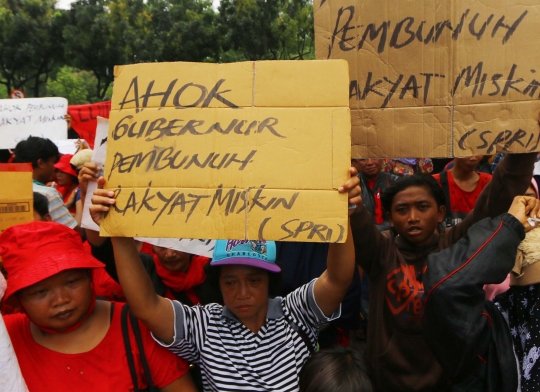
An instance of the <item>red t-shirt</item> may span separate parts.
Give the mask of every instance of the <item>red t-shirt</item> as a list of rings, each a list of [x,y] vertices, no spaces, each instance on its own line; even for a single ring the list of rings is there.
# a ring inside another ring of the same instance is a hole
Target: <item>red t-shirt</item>
[[[374,189],[375,185],[376,185],[376,181],[367,181],[368,185],[371,190],[372,190],[374,197],[374,199],[375,221],[377,225],[382,224],[384,221],[384,217],[380,195],[381,194],[380,189]]]
[[[121,328],[121,310],[124,304],[116,303],[110,327],[103,340],[94,348],[88,352],[76,354],[65,354],[56,352],[39,345],[33,339],[30,329],[30,321],[26,315],[20,314],[5,316],[4,320],[14,348],[23,376],[30,391],[35,392],[57,392],[134,391],[125,351]],[[188,371],[188,363],[157,344],[152,338],[148,329],[139,321],[143,345],[154,385],[161,388],[176,380]],[[140,390],[147,387],[135,339],[130,331],[131,343]]]
[[[456,183],[452,176],[451,171],[447,171],[448,184],[450,199],[450,207],[453,213],[454,212],[468,213],[473,210],[477,200],[480,194],[490,181],[492,177],[490,174],[479,172],[479,179],[476,188],[471,192],[467,192],[461,189]],[[436,174],[432,176],[437,180],[440,186],[440,174]]]

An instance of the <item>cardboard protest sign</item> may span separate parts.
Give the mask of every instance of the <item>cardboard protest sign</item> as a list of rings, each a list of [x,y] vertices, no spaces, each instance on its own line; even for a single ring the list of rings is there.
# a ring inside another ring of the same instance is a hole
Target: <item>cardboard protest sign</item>
[[[94,141],[96,133],[97,121],[97,117],[109,118],[111,107],[111,101],[98,102],[100,103],[77,105],[70,105],[68,108],[68,112],[72,118],[72,127],[78,134],[80,138],[86,140],[92,149],[94,148]]]
[[[104,166],[107,150],[107,138],[109,122],[107,118],[98,117],[96,120],[96,131],[92,156],[92,162],[96,163],[102,169]],[[89,181],[88,183],[86,195],[84,203],[83,213],[81,223],[81,227],[99,232],[99,227],[92,219],[90,215],[89,208],[91,204],[91,199],[95,190],[97,189],[97,181]]]
[[[486,1],[454,0],[314,0],[314,6],[317,59],[347,59],[350,67],[349,95],[352,121],[352,157],[443,157],[504,152],[540,151],[540,128],[538,124],[540,109],[540,79],[538,75],[540,58],[535,37],[540,36],[540,3],[521,0],[494,0]]]
[[[269,61],[226,64],[182,63],[144,64],[116,67],[105,171],[108,189],[116,189],[117,202],[101,225],[101,234],[146,237],[230,239],[252,239],[342,242],[346,239],[347,213],[347,196],[335,190],[347,180],[350,161],[350,117],[348,105],[348,71],[346,61]]]
[[[65,119],[65,115],[67,111],[67,100],[64,98],[29,98],[27,99],[10,99],[0,100],[0,149],[9,149],[14,148],[18,142],[30,136],[38,136],[48,138],[52,140],[63,140],[67,139],[67,127]]]
[[[172,238],[135,238],[137,240],[151,244],[156,246],[202,256],[212,258],[215,245],[215,240],[193,239],[186,239],[180,238],[176,239]]]
[[[0,183],[5,184],[9,184],[9,186],[4,186],[0,192],[0,232],[14,225],[33,221],[33,199],[32,176],[32,168],[30,164],[0,164]]]

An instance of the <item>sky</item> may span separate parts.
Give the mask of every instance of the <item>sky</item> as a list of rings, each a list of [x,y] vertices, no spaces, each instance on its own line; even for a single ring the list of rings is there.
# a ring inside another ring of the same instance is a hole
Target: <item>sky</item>
[[[63,9],[68,9],[70,8],[70,4],[76,0],[58,0],[57,3],[57,7]],[[221,0],[211,0],[213,1],[213,5],[216,10],[218,6],[220,1]]]

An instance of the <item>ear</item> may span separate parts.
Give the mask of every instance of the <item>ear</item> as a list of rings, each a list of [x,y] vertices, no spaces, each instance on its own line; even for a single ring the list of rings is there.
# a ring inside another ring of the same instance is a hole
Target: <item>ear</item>
[[[37,161],[37,167],[41,168],[42,167],[44,166],[45,162],[42,158],[39,158]]]
[[[442,223],[444,221],[446,213],[446,207],[443,205],[442,205],[438,207],[438,223]]]
[[[53,221],[52,220],[52,218],[50,214],[48,213],[43,217],[44,221],[49,222]]]

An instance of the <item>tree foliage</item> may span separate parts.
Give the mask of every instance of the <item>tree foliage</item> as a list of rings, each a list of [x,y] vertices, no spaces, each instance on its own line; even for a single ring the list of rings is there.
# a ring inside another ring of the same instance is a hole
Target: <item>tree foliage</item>
[[[5,86],[8,93],[14,88],[23,88],[29,96],[41,96],[50,73],[63,57],[62,29],[65,22],[63,14],[55,9],[55,0],[0,0],[0,83]]]
[[[91,103],[95,101],[97,96],[95,77],[91,71],[81,71],[68,66],[63,66],[58,72],[55,78],[51,78],[47,83],[47,95],[52,96],[65,97],[70,104],[80,104]],[[109,93],[109,97],[105,96],[104,98],[110,98],[110,90]]]
[[[77,0],[68,11],[55,9],[55,0],[0,0],[0,84],[5,86],[4,95],[14,88],[23,88],[28,96],[63,95],[75,104],[107,99],[114,77],[114,66],[142,62],[186,61],[199,62],[224,62],[273,59],[309,59],[314,57],[313,38],[313,14],[311,0],[222,0],[218,10],[213,9],[211,0]]]

